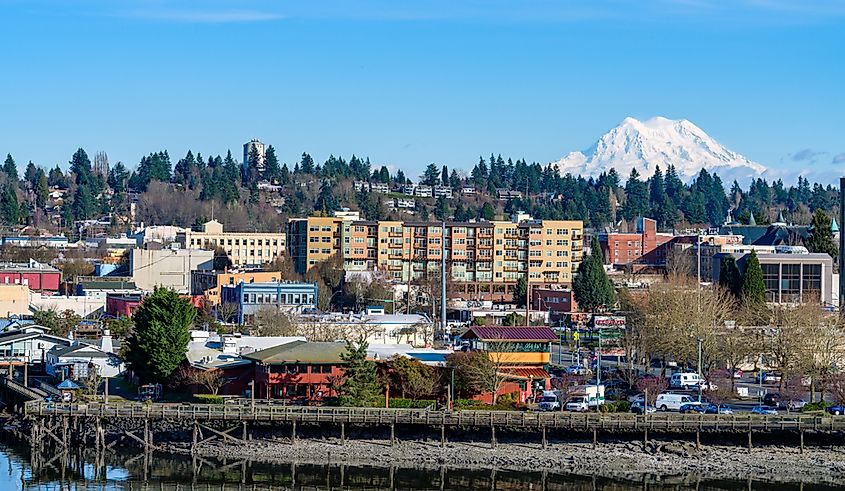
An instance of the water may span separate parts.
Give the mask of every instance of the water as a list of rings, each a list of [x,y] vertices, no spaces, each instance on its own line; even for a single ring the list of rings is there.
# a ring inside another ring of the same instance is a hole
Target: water
[[[413,469],[334,465],[270,464],[237,460],[195,459],[184,456],[154,454],[146,458],[142,453],[110,453],[98,460],[92,451],[78,452],[74,455],[55,455],[46,457],[54,460],[37,472],[33,472],[27,447],[0,442],[0,490],[94,491],[107,490],[183,490],[187,491],[238,490],[366,490],[392,489],[401,490],[546,490],[605,490],[620,491],[654,489],[689,490],[798,490],[802,489],[829,490],[841,488],[822,485],[802,486],[798,484],[715,480],[704,480],[691,476],[647,476],[641,481],[556,473],[552,471],[474,470],[449,468]]]

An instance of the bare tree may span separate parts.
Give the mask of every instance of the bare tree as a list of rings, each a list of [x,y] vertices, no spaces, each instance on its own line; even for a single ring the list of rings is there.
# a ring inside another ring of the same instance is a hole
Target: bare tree
[[[213,395],[217,395],[220,389],[229,382],[222,374],[220,370],[211,368],[206,370],[198,369],[190,370],[187,375],[187,383],[194,385],[198,385],[207,390],[207,392]]]
[[[80,381],[86,395],[90,395],[93,396],[97,394],[99,387],[103,380],[99,373],[99,367],[93,363],[89,363],[86,374]]]
[[[255,313],[255,321],[261,336],[297,336],[297,327],[293,322],[290,316],[275,306],[265,305]]]
[[[237,303],[231,302],[221,302],[217,308],[218,315],[221,321],[226,322],[232,322],[238,311],[239,307]]]
[[[647,396],[648,400],[646,401],[646,405],[654,405],[659,394],[665,391],[668,387],[668,382],[665,377],[658,377],[647,375],[637,380],[636,385],[637,389],[648,395]]]

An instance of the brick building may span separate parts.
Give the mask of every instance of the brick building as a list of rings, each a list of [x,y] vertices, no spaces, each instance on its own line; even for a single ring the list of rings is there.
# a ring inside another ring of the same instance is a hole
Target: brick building
[[[608,232],[602,233],[598,236],[606,264],[611,264],[615,267],[639,270],[653,268],[663,268],[666,263],[666,255],[668,248],[664,246],[673,240],[674,235],[670,233],[661,233],[657,231],[656,221],[649,218],[642,217],[637,219],[635,232]]]

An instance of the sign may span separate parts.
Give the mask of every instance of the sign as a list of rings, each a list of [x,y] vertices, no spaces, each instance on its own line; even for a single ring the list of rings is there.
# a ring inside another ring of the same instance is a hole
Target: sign
[[[601,348],[601,357],[622,357],[626,356],[625,349],[623,348]]]
[[[608,328],[625,329],[626,325],[626,318],[623,316],[617,316],[595,315],[592,320],[594,328],[599,329]]]

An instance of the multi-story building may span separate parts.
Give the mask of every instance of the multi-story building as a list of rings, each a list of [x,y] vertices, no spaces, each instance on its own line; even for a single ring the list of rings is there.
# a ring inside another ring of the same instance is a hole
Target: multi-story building
[[[436,198],[441,196],[447,198],[451,199],[453,196],[453,191],[451,187],[442,185],[437,185],[433,187],[433,196]]]
[[[243,282],[248,283],[279,282],[288,278],[281,278],[281,272],[277,271],[250,271],[240,272],[238,271],[228,272],[197,270],[192,272],[191,279],[191,294],[195,296],[202,295],[212,305],[218,305],[220,302],[220,295],[221,287],[225,285],[233,285]]]
[[[370,192],[385,194],[390,193],[390,187],[387,183],[379,182],[370,183]]]
[[[433,197],[433,190],[431,186],[427,185],[417,185],[414,190],[414,196],[421,197]]]
[[[191,285],[191,276],[193,270],[213,270],[213,252],[208,250],[184,249],[162,249],[158,250],[138,249],[133,249],[129,257],[129,264],[130,280],[139,288],[146,291],[151,291],[158,287],[172,288],[180,293],[189,293]]]
[[[235,285],[223,285],[220,294],[221,304],[230,304],[237,307],[235,315],[236,319],[239,324],[252,322],[256,313],[265,308],[271,308],[281,311],[297,313],[316,308],[318,291],[316,284],[310,283],[265,282],[261,283],[247,283],[241,282]]]
[[[445,260],[451,295],[465,298],[506,301],[512,298],[514,287],[520,278],[525,278],[532,286],[569,285],[581,260],[583,225],[581,221],[535,220],[521,213],[511,221],[451,222],[440,222],[343,220],[337,217],[314,217],[292,220],[289,224],[290,250],[297,272],[304,273],[316,264],[338,253],[342,256],[346,271],[377,271],[398,282],[440,277],[441,263]]]
[[[62,275],[61,271],[47,264],[40,263],[31,259],[28,263],[0,263],[0,284],[25,285],[32,291],[38,291],[46,293],[54,294],[58,292]]]
[[[660,246],[671,241],[675,235],[668,233],[661,233],[657,232],[656,220],[642,217],[636,220],[636,232],[608,232],[599,234],[599,241],[605,260],[605,264],[611,264],[616,267],[635,267],[639,269],[651,267],[664,267],[666,260],[666,248]]]
[[[203,225],[203,231],[186,230],[177,234],[177,240],[182,248],[214,250],[219,246],[227,253],[233,265],[238,267],[251,266],[260,266],[272,262],[280,255],[284,255],[286,248],[286,234],[282,232],[224,232],[223,225],[214,219]]]
[[[258,162],[255,164],[260,173],[264,171],[264,164],[266,153],[266,145],[257,139],[253,139],[243,145],[243,158],[242,162],[245,171],[249,169],[250,162],[249,161],[249,155],[253,147],[257,150],[258,158]]]
[[[776,253],[770,254],[762,253],[757,255],[763,274],[763,280],[765,285],[767,301],[774,304],[813,303],[832,304],[834,299],[833,290],[833,260],[827,253]],[[718,253],[713,256],[712,273],[714,279],[719,279],[722,260],[729,256],[734,258],[740,271],[744,273],[749,253]]]

